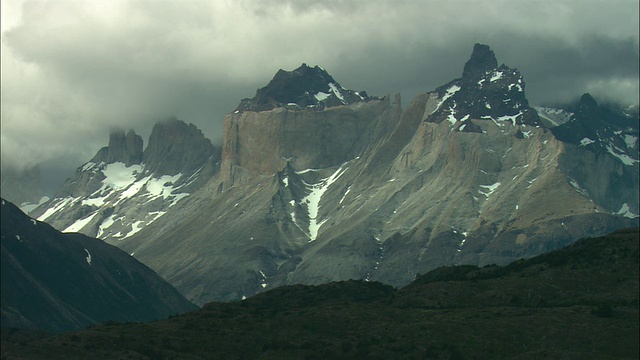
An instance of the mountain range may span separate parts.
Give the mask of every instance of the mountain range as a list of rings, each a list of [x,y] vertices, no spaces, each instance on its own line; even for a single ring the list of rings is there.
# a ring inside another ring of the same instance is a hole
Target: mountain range
[[[519,71],[498,62],[492,49],[477,43],[459,78],[414,98],[404,109],[399,95],[378,97],[344,88],[323,67],[303,65],[292,71],[282,70],[252,98],[244,99],[225,118],[222,146],[213,145],[196,127],[174,118],[156,124],[146,147],[135,131],[113,130],[108,145],[79,169],[52,198],[28,214],[65,232],[80,232],[121,248],[150,267],[196,304],[239,300],[282,285],[317,284],[350,279],[379,282],[399,287],[411,283],[418,275],[442,266],[504,264],[559,248],[584,237],[601,235],[620,228],[638,226],[638,187],[639,183],[638,116],[601,107],[588,93],[568,109],[531,107],[525,95],[525,80]]]

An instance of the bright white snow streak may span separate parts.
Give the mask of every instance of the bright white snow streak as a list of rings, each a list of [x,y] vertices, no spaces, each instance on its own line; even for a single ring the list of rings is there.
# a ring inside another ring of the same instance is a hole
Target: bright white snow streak
[[[308,215],[309,219],[309,228],[308,233],[310,241],[314,241],[317,237],[320,228],[326,221],[326,219],[322,221],[318,221],[318,214],[320,206],[320,201],[323,195],[329,187],[332,184],[349,168],[343,168],[344,164],[339,168],[330,176],[315,184],[305,184],[310,191],[309,194],[302,199],[302,203],[307,204]],[[307,171],[300,171],[299,174]]]

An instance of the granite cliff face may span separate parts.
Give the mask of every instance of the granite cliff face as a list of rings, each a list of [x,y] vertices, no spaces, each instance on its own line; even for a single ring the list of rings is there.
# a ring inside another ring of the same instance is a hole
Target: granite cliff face
[[[160,222],[147,223],[143,229],[117,241],[118,246],[142,260],[198,305],[213,300],[237,300],[282,284],[316,284],[337,280],[356,279],[375,280],[398,286],[409,283],[416,275],[443,265],[505,263],[561,247],[578,239],[638,224],[638,145],[633,130],[610,126],[602,111],[578,111],[561,121],[561,110],[545,109],[543,118],[527,101],[523,76],[516,70],[499,64],[489,46],[476,44],[460,78],[417,97],[403,110],[398,96],[373,97],[342,88],[324,69],[304,65],[291,72],[280,70],[272,81],[225,118],[219,171],[210,172],[207,183],[194,192],[180,206],[169,209]],[[575,132],[564,127],[586,127],[600,135],[601,148],[587,147],[562,134]],[[604,133],[624,139],[626,148]]]

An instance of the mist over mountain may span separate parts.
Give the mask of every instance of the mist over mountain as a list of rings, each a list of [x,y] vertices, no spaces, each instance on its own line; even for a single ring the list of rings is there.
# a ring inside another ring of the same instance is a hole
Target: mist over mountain
[[[488,45],[476,44],[461,71],[461,76],[416,97],[404,107],[399,96],[370,96],[366,91],[346,89],[323,68],[304,64],[292,71],[281,70],[251,98],[244,99],[225,118],[222,147],[213,146],[196,127],[175,119],[157,123],[145,149],[134,132],[112,134],[108,145],[79,169],[50,200],[29,214],[63,231],[78,231],[116,245],[151,267],[195,303],[238,300],[278,286],[356,279],[403,286],[414,280],[415,276],[441,266],[502,264],[562,247],[582,237],[595,236],[638,224],[638,120],[632,113],[607,110],[588,94],[573,108],[531,107],[525,93],[526,80],[518,70],[500,63]]]

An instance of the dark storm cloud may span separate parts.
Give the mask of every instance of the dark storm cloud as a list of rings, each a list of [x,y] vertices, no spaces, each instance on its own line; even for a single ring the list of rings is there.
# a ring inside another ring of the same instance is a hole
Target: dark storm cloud
[[[254,96],[256,89],[265,85],[280,67],[289,71],[304,62],[325,67],[343,86],[377,95],[401,92],[406,106],[418,92],[429,91],[459,76],[475,42],[490,44],[500,62],[519,69],[525,77],[527,95],[533,104],[573,99],[585,92],[625,103],[638,103],[638,1],[591,1],[581,0],[549,1],[360,1],[262,0],[226,1],[23,1],[2,1],[2,161],[24,164],[48,160],[74,167],[89,159],[106,142],[108,129],[115,125],[130,127],[147,137],[154,122],[172,115],[196,124],[214,141],[221,141],[221,123],[225,114],[233,110],[241,98]]]

